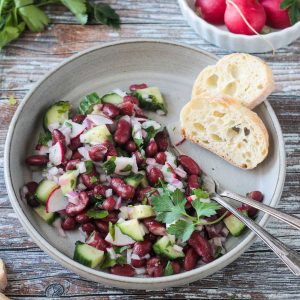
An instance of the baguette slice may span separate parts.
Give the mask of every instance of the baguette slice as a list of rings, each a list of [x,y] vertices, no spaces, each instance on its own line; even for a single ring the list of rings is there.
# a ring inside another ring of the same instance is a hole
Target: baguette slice
[[[181,132],[185,138],[213,152],[239,168],[248,169],[255,168],[258,164],[264,160],[268,153],[269,139],[267,129],[258,115],[235,100],[227,97],[212,97],[209,95],[201,95],[193,99],[183,107],[180,114],[181,128]]]
[[[226,95],[232,97],[240,102],[245,106],[252,109],[264,101],[267,97],[274,89],[274,82],[272,70],[264,61],[257,57],[243,53],[236,53],[222,57],[216,65],[206,67],[198,76],[194,84],[192,92],[192,98],[204,93],[208,93],[213,96],[218,95]]]

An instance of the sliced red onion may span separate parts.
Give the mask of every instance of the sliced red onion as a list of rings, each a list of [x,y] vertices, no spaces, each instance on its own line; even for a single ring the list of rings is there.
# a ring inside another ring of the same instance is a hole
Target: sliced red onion
[[[106,182],[107,178],[106,174],[100,174],[100,182]]]
[[[95,125],[87,118],[83,120],[82,124],[86,129],[90,129]]]
[[[122,198],[120,197],[118,197],[115,205],[115,209],[119,209],[121,207],[122,203]]]
[[[86,127],[83,125],[75,122],[69,121],[68,121],[71,125],[72,126],[71,129],[70,138],[72,139],[77,137],[84,131]]]
[[[126,256],[127,264],[131,264],[131,261],[132,249],[127,249],[127,254],[126,252],[127,255]]]
[[[120,212],[118,215],[119,218],[128,219],[128,208],[126,206],[122,206],[119,208]]]
[[[141,257],[134,253],[131,255],[131,259],[137,260],[141,260]]]
[[[121,119],[125,120],[129,123],[131,123],[131,118],[127,115],[125,115],[120,118]]]
[[[141,258],[146,259],[148,260],[151,256],[150,255],[150,254],[147,254]]]
[[[184,249],[183,248],[175,244],[174,243],[173,248],[174,250],[178,252],[180,252]]]
[[[105,191],[105,195],[107,198],[113,195],[113,193],[112,189],[108,189]]]
[[[89,114],[91,115],[87,115],[87,118],[96,125],[98,126],[99,125],[113,124],[113,121],[109,118],[103,115],[95,114]]]
[[[153,120],[148,120],[143,123],[142,124],[142,128],[145,129],[150,128],[148,127],[153,127],[155,130],[159,130],[161,127],[161,125],[157,122]]]
[[[78,189],[78,190],[82,191],[86,189],[87,188],[83,183],[79,183],[77,187]]]
[[[66,195],[69,201],[70,202],[76,205],[79,204],[79,196],[77,192],[71,191],[72,192],[68,192]]]
[[[62,229],[61,224],[61,218],[57,218],[52,224],[58,231],[58,234],[62,237],[66,237],[65,231]]]
[[[88,151],[90,147],[86,146],[82,147],[80,147],[78,148],[78,152],[85,158],[83,159],[90,160],[91,160],[89,155]]]
[[[135,268],[135,273],[138,275],[142,275],[146,273],[146,269],[143,267],[139,268]]]
[[[68,148],[67,149],[65,153],[65,158],[66,160],[70,160],[72,156],[72,150]]]
[[[78,170],[80,174],[87,172],[86,171],[86,167],[85,162],[79,162],[77,165]]]
[[[178,167],[174,169],[176,174],[180,177],[182,178],[186,178],[187,177],[187,173],[185,172],[181,166]]]
[[[147,137],[147,133],[143,128],[142,130],[142,137],[145,138]]]
[[[148,165],[152,165],[150,166],[156,165],[156,160],[153,158],[147,158],[146,160],[146,164]]]
[[[54,176],[58,174],[58,168],[56,167],[52,167],[48,170],[49,174],[50,174]]]
[[[177,188],[182,189],[183,188],[183,184],[182,181],[179,180],[175,178],[173,178],[173,181],[172,179],[171,184]]]

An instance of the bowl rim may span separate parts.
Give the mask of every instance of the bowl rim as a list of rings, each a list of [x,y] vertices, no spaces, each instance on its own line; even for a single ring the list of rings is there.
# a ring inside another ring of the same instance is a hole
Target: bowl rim
[[[211,29],[214,33],[222,36],[228,38],[243,40],[252,41],[258,39],[262,39],[262,37],[257,35],[251,35],[237,34],[233,33],[228,30],[223,30],[218,27],[218,26],[209,23],[199,16],[196,13],[192,8],[188,5],[187,0],[178,0],[179,6],[186,10],[188,13],[190,17],[192,17],[195,22],[199,23],[203,26],[205,26]],[[291,32],[295,32],[300,31],[300,21],[297,22],[291,26],[280,30],[271,32],[263,35],[263,37],[268,39],[279,38],[284,34],[290,34]]]
[[[29,235],[38,246],[51,257],[68,269],[86,278],[90,275],[95,282],[100,278],[105,282],[112,285],[128,283],[146,284],[144,289],[149,288],[149,284],[165,284],[174,285],[190,278],[197,281],[197,275],[199,276],[202,272],[206,271],[211,274],[223,268],[243,254],[251,245],[254,241],[256,237],[254,233],[250,232],[241,243],[221,257],[212,262],[192,270],[169,276],[153,278],[135,277],[129,277],[116,275],[86,267],[70,258],[51,245],[34,227],[26,216],[18,202],[17,197],[18,191],[13,190],[10,166],[10,152],[13,134],[19,118],[27,102],[38,88],[50,77],[66,65],[71,63],[78,58],[100,50],[104,48],[127,44],[146,43],[152,44],[154,43],[165,44],[166,46],[179,47],[191,50],[214,59],[218,59],[218,57],[198,48],[181,43],[156,39],[127,39],[127,40],[105,43],[85,50],[74,55],[58,64],[54,69],[48,72],[38,81],[33,86],[19,105],[12,119],[8,131],[4,151],[4,176],[9,198],[14,210],[17,214],[19,220]],[[279,173],[277,180],[277,184],[269,205],[274,207],[279,203],[283,188],[285,179],[286,169],[284,142],[281,129],[277,118],[269,102],[266,101],[262,104],[265,105],[277,134],[278,140],[279,158],[280,162]],[[259,222],[259,225],[265,227],[270,217],[269,215],[264,214]],[[137,286],[130,287],[126,286],[126,288],[140,288]],[[223,267],[218,268],[219,264]]]

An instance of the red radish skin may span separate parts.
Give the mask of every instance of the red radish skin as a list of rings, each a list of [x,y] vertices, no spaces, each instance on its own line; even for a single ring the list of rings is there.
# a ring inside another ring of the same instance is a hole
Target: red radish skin
[[[215,25],[219,25],[224,24],[224,17],[226,6],[226,1],[224,0],[196,0],[195,5],[196,10],[201,17],[207,22]]]
[[[263,6],[265,10],[267,18],[267,25],[273,28],[279,29],[283,29],[291,26],[291,22],[288,14],[288,10],[286,9],[281,9],[280,6],[283,1],[284,0],[261,0],[260,2]]]
[[[266,14],[264,9],[262,5],[255,0],[234,0],[228,1],[226,1],[227,6],[225,12],[224,20],[227,27],[230,32],[238,34],[249,35],[254,35],[255,33],[246,23],[243,19],[236,7],[230,2],[233,2],[237,6],[242,14],[248,22],[253,28],[256,32],[260,33],[265,25],[266,21]]]

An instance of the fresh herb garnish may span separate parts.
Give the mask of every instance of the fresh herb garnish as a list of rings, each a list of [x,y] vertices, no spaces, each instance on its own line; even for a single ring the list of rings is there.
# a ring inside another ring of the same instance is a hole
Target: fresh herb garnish
[[[291,23],[293,25],[299,21],[300,21],[300,4],[299,0],[283,0],[280,5],[281,9],[288,9],[288,12]]]
[[[126,245],[127,246],[117,247],[119,246],[114,246],[114,249],[117,254],[120,254],[126,250],[130,248],[130,246]]]
[[[99,210],[101,211],[95,210],[90,210],[89,211],[88,210],[86,214],[89,218],[98,219],[102,219],[109,215],[108,211],[104,210]]]
[[[97,183],[98,180],[96,176],[91,176],[90,179],[90,183],[93,184]]]
[[[48,131],[47,131],[43,133],[40,133],[38,140],[38,144],[41,145],[47,146],[49,141],[53,140],[52,139],[52,136],[50,132]]]
[[[164,276],[169,276],[174,274],[174,273],[171,261],[168,261],[168,262],[165,268],[164,269]]]
[[[116,158],[117,157],[113,156],[109,158],[102,166],[103,169],[107,175],[110,175],[114,173],[116,167],[115,160],[116,162]]]
[[[159,195],[153,196],[151,202],[152,202],[153,208],[157,215],[156,218],[158,221],[169,224],[172,223],[167,230],[169,234],[172,234],[179,238],[183,241],[187,241],[195,229],[197,225],[201,225],[206,223],[200,218],[205,217],[209,217],[216,214],[216,210],[220,208],[221,206],[215,202],[202,202],[200,197],[196,199],[191,203],[196,212],[196,216],[192,216],[187,213],[185,209],[185,205],[187,201],[185,197],[184,193],[177,189],[173,192],[168,191],[164,184],[162,183],[163,192]],[[203,196],[203,191],[196,191],[196,194]]]
[[[112,238],[112,240],[115,240],[115,228],[113,223],[111,222],[109,222],[109,232]]]
[[[86,160],[88,161],[85,161],[86,172],[85,173],[87,174],[92,172],[94,167],[93,162],[90,160]]]

